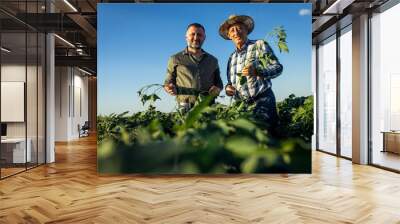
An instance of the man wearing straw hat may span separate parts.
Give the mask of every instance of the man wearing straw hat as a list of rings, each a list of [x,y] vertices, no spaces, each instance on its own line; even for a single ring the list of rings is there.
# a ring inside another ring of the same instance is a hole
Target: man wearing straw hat
[[[259,120],[272,132],[274,132],[278,122],[278,117],[276,107],[276,102],[274,94],[271,88],[272,86],[271,79],[275,78],[281,74],[283,68],[274,54],[271,48],[265,40],[250,40],[246,37],[254,30],[254,22],[251,17],[244,15],[231,15],[227,20],[223,22],[219,29],[219,33],[224,39],[231,40],[234,44],[236,49],[231,55],[228,61],[227,72],[227,77],[228,83],[225,88],[227,96],[233,96],[237,99],[244,100],[249,103],[255,104],[254,113],[255,117]],[[261,56],[265,56],[269,58],[269,62],[266,66],[257,59]],[[246,77],[246,82],[241,81],[242,76]]]

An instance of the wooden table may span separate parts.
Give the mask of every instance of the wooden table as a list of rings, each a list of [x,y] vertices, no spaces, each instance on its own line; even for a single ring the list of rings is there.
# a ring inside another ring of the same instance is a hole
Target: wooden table
[[[384,131],[380,133],[383,133],[383,151],[381,152],[390,152],[398,154],[400,154],[400,131]]]

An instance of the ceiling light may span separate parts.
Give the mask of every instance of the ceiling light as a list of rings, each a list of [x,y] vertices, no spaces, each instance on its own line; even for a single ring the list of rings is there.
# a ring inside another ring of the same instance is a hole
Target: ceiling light
[[[56,37],[68,45],[74,48],[75,48],[75,45],[74,45],[65,39],[60,36],[56,34],[54,34],[55,36]]]
[[[343,10],[353,3],[356,0],[337,0],[325,10],[324,11],[322,14],[326,15],[329,14],[336,14],[336,15],[344,13],[343,12]]]
[[[78,10],[69,2],[67,1],[69,0],[64,0],[64,1],[74,12],[78,12]]]
[[[1,51],[3,51],[7,53],[10,53],[12,51],[4,47],[1,47]]]
[[[77,48],[76,51],[78,55],[84,55],[84,53],[83,49],[79,48]]]
[[[90,76],[92,76],[92,74],[87,71],[82,69],[78,67],[78,71],[79,70],[84,73]]]

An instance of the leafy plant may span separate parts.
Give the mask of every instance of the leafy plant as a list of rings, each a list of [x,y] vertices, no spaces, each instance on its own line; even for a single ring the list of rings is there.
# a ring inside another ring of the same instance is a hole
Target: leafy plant
[[[297,97],[292,93],[289,97],[280,102],[277,103],[277,106],[280,117],[280,125],[281,125],[279,129],[283,137],[302,137],[305,141],[310,142],[313,131],[313,96],[303,97]]]
[[[279,27],[275,27],[272,32],[271,32],[267,35],[266,39],[268,39],[268,37],[271,37],[277,39],[273,42],[277,42],[276,43],[280,52],[284,52],[289,53],[289,48],[288,48],[286,39],[287,37],[286,31],[283,26],[277,26]]]
[[[280,52],[289,53],[289,50],[286,39],[287,37],[286,31],[283,26],[279,26],[274,28],[272,32],[270,32],[265,38],[266,43],[269,39],[274,43],[276,44]],[[257,60],[265,68],[269,66],[272,62],[272,60],[275,60],[271,54],[265,54],[261,51],[258,56],[256,60],[254,57],[256,56],[251,57],[247,60],[245,64],[248,65],[252,63]],[[239,79],[239,83],[241,86],[246,84],[247,82],[247,77],[243,75],[240,71],[237,75]]]
[[[146,102],[150,102],[150,104],[154,103],[157,100],[161,100],[161,99],[156,93],[164,86],[160,84],[152,84],[143,87],[137,92],[139,97],[140,98],[143,105],[147,104],[146,103]],[[154,87],[157,87],[152,94],[147,94],[148,91]]]
[[[177,112],[167,113],[157,111],[155,107],[150,106],[147,111],[135,113],[131,115],[125,113],[106,116],[98,116],[99,172],[116,172],[199,173],[243,173],[266,172],[310,172],[311,155],[309,142],[303,133],[297,133],[302,128],[310,128],[312,133],[312,125],[306,122],[309,117],[312,100],[302,100],[292,96],[284,100],[284,104],[277,103],[290,112],[292,122],[283,123],[285,130],[292,131],[291,138],[285,138],[278,139],[269,135],[267,131],[259,127],[251,111],[254,106],[238,101],[229,106],[221,104],[209,105],[213,97],[207,96],[200,101],[187,113],[182,115]]]
[[[229,105],[225,105],[217,103],[213,104],[213,96],[203,96],[198,91],[192,94],[200,94],[197,101],[192,109],[185,113],[180,111],[165,113],[158,111],[153,105],[157,100],[161,100],[157,93],[164,86],[159,84],[152,84],[139,89],[138,94],[143,105],[148,104],[147,110],[131,114],[126,113],[98,116],[98,171],[104,173],[253,173],[276,172],[307,173],[311,172],[311,157],[310,142],[313,125],[313,97],[296,97],[292,95],[277,104],[280,117],[280,137],[270,135],[259,122],[253,114],[254,105],[250,105],[243,101],[235,101]],[[289,52],[286,41],[286,33],[283,27],[276,27],[270,35],[277,38],[277,46],[281,52]],[[262,55],[260,61],[265,67],[272,61],[271,55]],[[240,82],[243,86],[247,81],[246,76],[241,76]],[[186,89],[177,89],[179,94]]]

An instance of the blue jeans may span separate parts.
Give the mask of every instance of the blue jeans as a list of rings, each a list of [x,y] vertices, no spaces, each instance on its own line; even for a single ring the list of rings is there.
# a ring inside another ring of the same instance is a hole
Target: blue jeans
[[[255,103],[255,107],[253,111],[255,118],[266,128],[271,132],[275,132],[275,128],[276,128],[279,122],[279,117],[277,112],[276,101],[274,94],[271,88],[269,88],[262,93],[258,95],[254,98],[248,100],[249,103]]]

